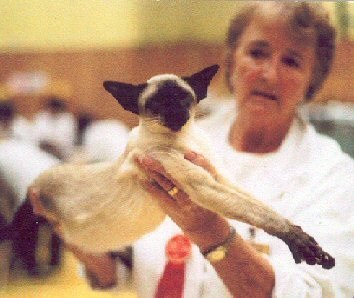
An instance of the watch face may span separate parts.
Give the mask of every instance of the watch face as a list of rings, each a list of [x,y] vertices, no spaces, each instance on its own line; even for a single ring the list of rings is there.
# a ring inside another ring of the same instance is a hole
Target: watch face
[[[215,250],[209,253],[207,257],[208,260],[212,262],[216,262],[221,260],[225,258],[226,254],[227,251],[225,247],[221,246],[222,247],[219,247]]]
[[[203,253],[204,256],[211,262],[217,262],[225,258],[226,255],[228,251],[228,247],[230,243],[234,237],[236,233],[235,229],[230,224],[230,231],[228,236],[223,243],[216,247],[217,248],[213,247],[208,250],[208,251]]]

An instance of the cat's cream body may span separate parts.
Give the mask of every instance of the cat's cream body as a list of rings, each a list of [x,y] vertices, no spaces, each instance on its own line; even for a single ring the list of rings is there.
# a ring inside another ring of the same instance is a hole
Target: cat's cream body
[[[172,133],[168,130],[158,125],[141,120],[142,123],[131,131],[125,153],[115,163],[106,162],[87,165],[65,164],[52,168],[41,175],[31,186],[40,189],[42,200],[45,207],[61,225],[62,232],[66,241],[81,247],[86,250],[96,252],[103,252],[115,250],[121,246],[130,244],[146,233],[155,229],[163,220],[165,215],[150,194],[140,186],[139,180],[147,178],[135,163],[134,158],[150,154],[161,161],[168,168],[176,169],[182,166],[179,160],[184,160],[183,153],[187,150],[193,150],[197,152],[203,152],[204,156],[213,160],[212,154],[206,144],[206,135],[190,122],[177,133]],[[189,174],[183,169],[182,175]],[[192,169],[199,171],[199,167]],[[186,164],[191,163],[185,160]]]

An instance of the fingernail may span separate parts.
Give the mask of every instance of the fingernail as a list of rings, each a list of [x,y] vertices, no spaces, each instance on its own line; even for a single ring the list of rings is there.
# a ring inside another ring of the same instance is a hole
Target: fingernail
[[[148,183],[143,179],[139,179],[138,181],[140,185],[141,186],[146,189]]]
[[[189,151],[185,153],[185,158],[189,160],[193,160],[197,158],[197,153],[196,153],[193,151]]]
[[[142,179],[139,179],[139,183],[141,187],[142,187],[147,191],[151,191],[151,190],[153,187],[153,182]]]
[[[39,194],[40,191],[38,187],[30,187],[29,189],[29,193],[32,195],[36,195]]]
[[[152,165],[154,161],[153,160],[151,157],[147,156],[145,158],[144,156],[143,163],[144,165],[148,166]]]

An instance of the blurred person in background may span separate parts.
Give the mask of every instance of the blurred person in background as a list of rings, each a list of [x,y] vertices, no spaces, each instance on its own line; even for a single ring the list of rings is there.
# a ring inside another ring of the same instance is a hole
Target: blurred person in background
[[[231,20],[227,38],[227,74],[228,84],[235,99],[234,108],[218,114],[208,126],[218,153],[228,171],[231,180],[314,236],[322,247],[336,258],[336,266],[330,270],[304,264],[295,264],[287,247],[281,241],[245,224],[228,220],[193,203],[181,188],[171,192],[177,184],[173,177],[173,169],[165,169],[148,155],[138,163],[151,179],[142,183],[170,217],[155,231],[141,238],[133,245],[133,277],[139,297],[307,297],[353,297],[354,291],[354,219],[353,192],[354,170],[353,160],[341,150],[336,142],[317,133],[312,126],[299,117],[297,110],[301,103],[311,100],[327,76],[332,62],[335,45],[335,31],[329,22],[328,16],[319,3],[299,2],[260,1],[246,4],[243,10]],[[99,255],[89,255],[78,248],[68,246],[86,267],[87,278],[94,288],[109,288],[117,284],[117,276],[114,261],[109,254]],[[194,152],[186,152],[185,158],[213,174],[215,170],[203,156]],[[216,258],[209,257],[206,253],[214,250],[221,245],[227,252]],[[236,233],[231,232],[230,225],[235,227]]]
[[[83,142],[84,136],[87,130],[90,126],[95,120],[95,117],[89,113],[83,112],[79,112],[76,118],[77,120],[77,133],[75,141],[75,145],[78,146],[82,146],[83,144]]]
[[[124,151],[128,140],[129,128],[126,124],[121,121],[114,119],[107,119],[105,120],[98,120],[94,121],[88,126],[83,135],[82,141],[82,145],[86,153],[91,161],[112,161],[117,159]]]
[[[46,101],[44,110],[37,113],[34,118],[34,131],[35,139],[41,148],[46,151],[61,159],[68,159],[72,153],[74,148],[77,131],[77,126],[75,116],[67,109],[67,104],[63,99],[56,97],[49,97]]]
[[[89,163],[107,161],[114,161],[124,152],[128,139],[128,135],[130,128],[122,121],[115,119],[108,119],[98,120],[92,115],[88,113],[81,113],[77,116],[78,132],[74,154],[70,158],[70,162],[85,162]]]
[[[0,140],[11,139],[15,139],[28,141],[32,141],[33,136],[32,132],[32,126],[30,122],[25,118],[16,112],[15,105],[11,99],[6,99],[4,100],[0,100]]]
[[[46,268],[40,268],[39,262],[36,258],[39,228],[46,224],[45,220],[34,214],[29,203],[26,199],[27,188],[30,184],[41,172],[60,161],[53,154],[61,158],[65,157],[60,146],[50,142],[51,137],[59,136],[44,114],[37,115],[35,126],[29,121],[17,113],[12,100],[0,101],[0,222],[0,247],[2,251],[0,256],[1,262],[1,276],[3,280],[2,285],[6,285],[12,258],[19,259],[29,274],[34,275],[47,271],[47,266],[59,264],[60,256],[60,241],[56,235],[52,235],[49,250],[53,260],[48,260],[47,264],[42,263]],[[51,102],[53,113],[61,113],[59,104]],[[52,154],[48,154],[36,145],[40,134],[41,146]],[[65,117],[61,117],[57,124],[67,126]],[[68,134],[60,134],[64,139]],[[46,135],[50,140],[47,142]]]
[[[0,220],[0,241],[0,279],[3,278],[0,282],[0,286],[6,286],[10,269],[11,261],[16,260],[20,260],[23,267],[30,275],[47,274],[53,265],[59,265],[60,261],[60,240],[57,235],[51,232],[51,228],[47,227],[48,223],[44,218],[34,214],[30,203],[26,200],[27,188],[38,175],[50,167],[60,162],[59,160],[50,154],[42,150],[34,143],[16,139],[8,139],[0,142]],[[42,226],[46,228],[49,240],[47,244],[43,243],[39,237],[38,233]],[[38,258],[39,254],[37,253],[39,245],[48,251],[48,256],[50,259],[43,260]]]

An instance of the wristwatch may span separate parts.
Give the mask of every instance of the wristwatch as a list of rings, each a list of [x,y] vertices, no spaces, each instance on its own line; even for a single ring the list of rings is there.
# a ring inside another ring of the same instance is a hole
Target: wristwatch
[[[214,263],[218,262],[224,259],[228,253],[229,245],[235,236],[236,232],[233,226],[230,225],[230,230],[228,235],[226,239],[220,244],[213,246],[204,252],[202,252],[203,255],[209,262]]]

